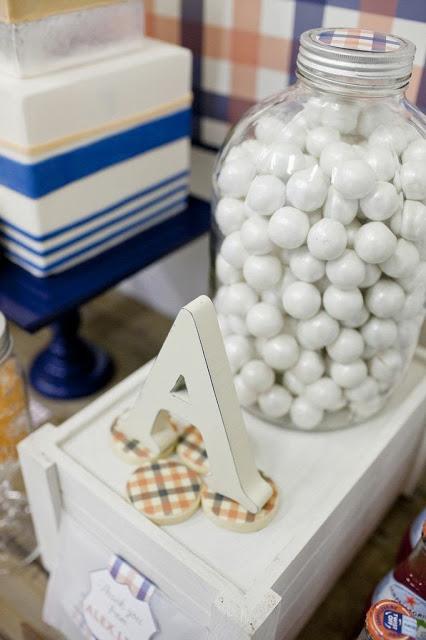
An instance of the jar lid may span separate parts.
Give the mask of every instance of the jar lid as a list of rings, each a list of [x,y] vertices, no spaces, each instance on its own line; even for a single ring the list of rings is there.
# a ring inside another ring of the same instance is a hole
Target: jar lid
[[[6,358],[9,354],[11,350],[12,346],[12,342],[8,326],[7,321],[3,313],[0,312],[0,362]]]
[[[323,84],[325,89],[341,91],[349,88],[353,90],[366,89],[370,94],[374,92],[384,93],[390,90],[398,91],[407,85],[411,76],[415,50],[414,44],[408,40],[394,35],[358,28],[322,28],[306,31],[301,36],[297,64],[297,70],[300,76],[316,85]]]
[[[404,606],[392,600],[381,600],[373,605],[367,613],[366,622],[366,630],[372,640],[411,640],[416,638],[417,628],[417,623],[415,619]]]

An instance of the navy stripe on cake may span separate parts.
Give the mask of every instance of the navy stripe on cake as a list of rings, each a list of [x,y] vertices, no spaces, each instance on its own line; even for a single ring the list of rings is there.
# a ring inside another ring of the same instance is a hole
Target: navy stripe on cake
[[[34,199],[40,198],[69,184],[109,167],[188,136],[190,131],[191,110],[188,108],[139,125],[88,144],[34,163],[22,163],[0,154],[0,184],[12,190]]]

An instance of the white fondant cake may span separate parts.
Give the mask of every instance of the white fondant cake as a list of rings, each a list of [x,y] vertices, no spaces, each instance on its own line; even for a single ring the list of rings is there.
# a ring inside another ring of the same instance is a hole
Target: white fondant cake
[[[114,59],[26,80],[0,76],[0,143],[1,243],[7,256],[35,275],[42,277],[68,268],[179,212],[186,206],[189,160],[190,110],[190,53],[185,49],[148,39],[142,51]]]

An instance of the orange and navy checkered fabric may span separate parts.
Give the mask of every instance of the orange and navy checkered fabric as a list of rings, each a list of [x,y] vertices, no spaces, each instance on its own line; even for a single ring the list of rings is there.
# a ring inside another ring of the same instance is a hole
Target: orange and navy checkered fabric
[[[271,512],[275,509],[278,497],[277,489],[272,480],[262,473],[263,478],[270,484],[273,489],[272,496],[260,511],[256,514],[249,512],[237,502],[218,493],[211,492],[206,485],[203,485],[201,493],[202,504],[205,511],[210,511],[219,518],[230,523],[240,524],[251,523],[257,519],[261,519]]]
[[[197,469],[198,473],[208,473],[209,469],[209,466],[207,458],[207,452],[204,446],[204,442],[201,433],[195,426],[191,425],[184,432],[181,436],[177,449],[177,453],[180,459],[185,463],[187,462]]]
[[[184,465],[172,460],[162,460],[157,462],[144,465],[133,472],[127,484],[127,490],[129,498],[133,505],[144,514],[151,518],[169,516],[178,516],[185,513],[193,507],[199,496],[201,486],[198,475]]]
[[[323,27],[330,28],[343,27],[395,34],[413,41],[417,48],[412,79],[407,94],[409,99],[421,108],[426,109],[426,39],[425,34],[426,0],[144,0],[146,35],[189,47],[193,54],[193,81],[194,101],[193,140],[195,144],[216,148],[221,145],[230,125],[238,121],[247,109],[267,96],[282,90],[294,81],[300,34],[309,29]]]

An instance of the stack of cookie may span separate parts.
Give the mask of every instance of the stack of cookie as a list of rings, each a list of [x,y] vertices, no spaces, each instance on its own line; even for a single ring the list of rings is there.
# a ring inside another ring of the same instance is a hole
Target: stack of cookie
[[[262,473],[264,479],[271,484],[273,491],[271,498],[258,513],[253,514],[236,502],[220,494],[210,491],[205,480],[209,470],[208,457],[200,431],[194,425],[183,425],[171,416],[170,421],[176,432],[175,443],[165,451],[155,455],[139,441],[128,437],[125,432],[126,412],[117,417],[111,428],[111,439],[114,450],[123,460],[137,467],[132,473],[127,483],[127,494],[130,501],[138,511],[157,524],[162,525],[178,524],[190,518],[198,509],[200,505],[204,514],[216,525],[241,533],[257,531],[265,527],[275,515],[278,505],[278,491],[272,480]]]

